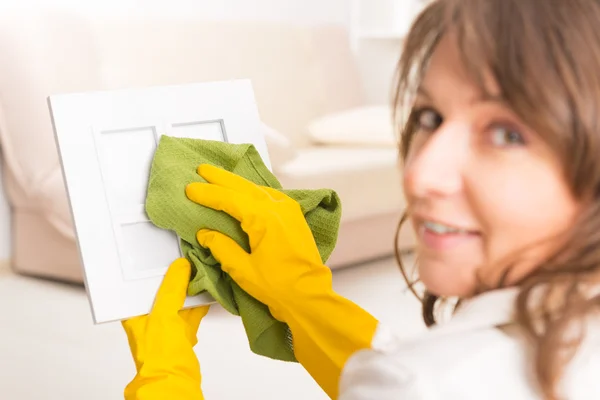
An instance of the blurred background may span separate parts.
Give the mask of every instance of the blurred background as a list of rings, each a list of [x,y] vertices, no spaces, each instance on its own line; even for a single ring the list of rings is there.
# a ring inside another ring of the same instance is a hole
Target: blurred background
[[[390,103],[395,68],[407,30],[425,2],[421,0],[192,0],[21,1],[17,3],[0,0],[0,147],[1,151],[0,232],[0,399],[118,399],[135,371],[120,323],[93,325],[85,290],[75,238],[46,99],[52,94],[246,78],[252,81],[275,176],[288,188],[333,188],[342,199],[343,213],[338,244],[328,264],[334,271],[335,288],[396,329],[400,335],[414,335],[424,328],[419,319],[419,304],[407,290],[394,257],[394,235],[404,206]],[[256,356],[249,351],[240,320],[214,305],[200,328],[197,350],[203,373],[203,385],[206,399],[322,399],[327,398],[301,367]],[[409,230],[402,230],[398,244],[409,265],[413,238]]]

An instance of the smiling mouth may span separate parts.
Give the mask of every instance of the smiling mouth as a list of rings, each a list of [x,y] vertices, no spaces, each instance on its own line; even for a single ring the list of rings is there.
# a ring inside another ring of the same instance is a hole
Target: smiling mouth
[[[431,231],[431,232],[439,235],[448,234],[476,234],[476,232],[466,229],[451,226],[436,222],[430,221],[424,221],[421,226],[426,230]]]
[[[442,223],[429,220],[421,220],[418,231],[419,241],[428,249],[436,251],[448,251],[450,250],[471,242],[472,240],[481,237],[480,232],[475,231],[470,229],[453,226]]]

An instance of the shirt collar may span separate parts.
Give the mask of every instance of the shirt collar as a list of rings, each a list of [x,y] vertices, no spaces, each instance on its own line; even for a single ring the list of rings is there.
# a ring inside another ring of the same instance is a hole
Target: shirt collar
[[[469,299],[463,300],[450,320],[435,326],[431,330],[446,334],[447,333],[486,328],[491,328],[509,324],[515,320],[514,316],[515,302],[519,292],[518,288],[514,287],[512,288],[500,289],[486,292]]]

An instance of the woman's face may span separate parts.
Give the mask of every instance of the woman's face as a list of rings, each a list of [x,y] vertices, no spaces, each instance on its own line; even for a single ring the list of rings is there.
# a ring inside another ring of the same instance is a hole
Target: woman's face
[[[466,73],[454,41],[448,35],[436,48],[418,94],[415,105],[418,124],[404,168],[404,187],[410,211],[410,217],[418,239],[417,251],[420,278],[430,292],[442,296],[468,296],[474,294],[479,281],[492,286],[499,283],[508,266],[502,261],[518,252],[519,258],[505,277],[507,285],[531,272],[542,258],[547,257],[558,243],[550,239],[568,230],[572,225],[580,207],[571,194],[558,159],[541,138],[544,132],[532,132],[502,100],[493,79],[487,82],[488,94],[483,94]]]

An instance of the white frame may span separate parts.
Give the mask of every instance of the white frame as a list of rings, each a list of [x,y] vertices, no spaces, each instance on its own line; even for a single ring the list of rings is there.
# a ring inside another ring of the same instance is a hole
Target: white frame
[[[149,222],[142,205],[131,204],[120,210],[111,209],[103,167],[98,155],[98,138],[101,133],[124,130],[129,132],[142,128],[154,130],[154,138],[157,142],[161,134],[176,135],[174,128],[185,124],[220,123],[224,141],[231,143],[253,143],[267,167],[271,169],[266,143],[260,129],[260,119],[251,84],[248,80],[212,82],[122,90],[51,95],[48,100],[75,229],[80,256],[84,271],[84,280],[95,324],[125,319],[148,313],[168,265],[163,265],[154,269],[131,271],[124,267],[128,258],[122,247],[123,239],[120,235],[120,225],[127,223]],[[186,299],[185,308],[213,303],[214,299],[208,293]],[[173,253],[173,259],[181,255],[177,245],[177,254]]]

